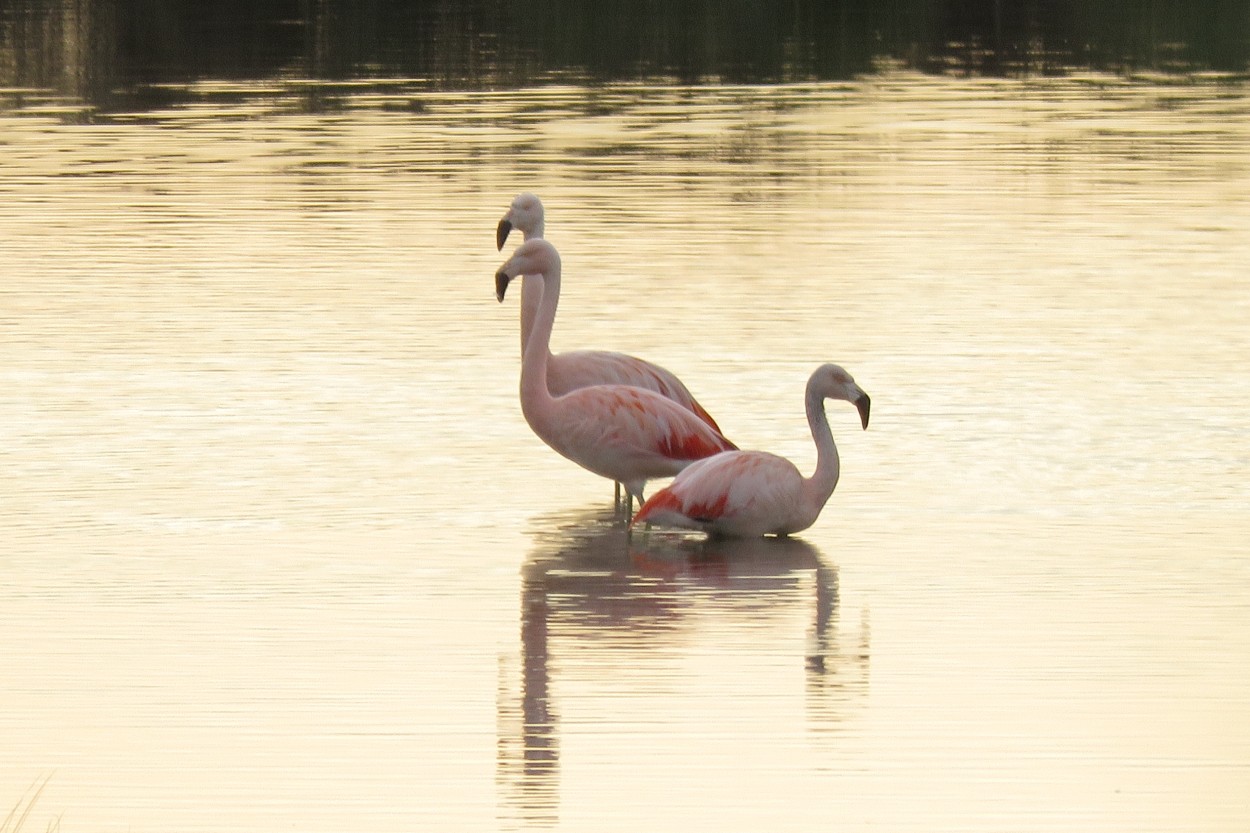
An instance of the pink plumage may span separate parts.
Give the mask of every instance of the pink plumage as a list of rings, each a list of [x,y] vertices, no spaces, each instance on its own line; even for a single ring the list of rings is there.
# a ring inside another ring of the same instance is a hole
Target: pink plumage
[[[579,350],[555,354],[547,353],[547,384],[553,396],[560,396],[581,388],[604,384],[625,385],[651,390],[692,412],[719,434],[722,429],[673,372],[651,362],[624,353],[596,350]],[[497,227],[497,245],[501,250],[513,228],[522,232],[526,241],[544,237],[545,215],[543,205],[537,196],[528,192],[517,195]],[[538,296],[531,286],[522,288],[521,318],[522,352],[528,343],[538,309]]]
[[[736,447],[696,414],[654,391],[620,384],[600,384],[578,388],[556,397],[549,388],[549,341],[558,303],[560,283],[560,259],[554,247],[540,238],[534,238],[521,245],[496,273],[497,296],[502,301],[510,280],[521,275],[538,302],[531,332],[526,334],[520,388],[522,412],[534,432],[557,452],[593,472],[622,483],[631,495],[640,499],[647,479],[673,476],[694,461]]]
[[[669,486],[651,496],[630,523],[644,523],[701,530],[711,534],[738,537],[756,537],[769,534],[786,535],[811,527],[836,486],[840,472],[840,461],[827,420],[823,403],[826,398],[846,399],[857,406],[864,429],[868,425],[870,399],[843,368],[827,363],[816,370],[809,380],[806,393],[806,409],[818,455],[817,467],[811,478],[804,478],[795,465],[781,456],[759,451],[728,451],[693,463],[680,472]]]
[[[548,363],[548,385],[552,394],[558,396],[586,387],[603,384],[624,385],[653,391],[690,411],[719,433],[721,429],[717,423],[697,401],[682,382],[671,372],[650,362],[625,354],[607,351],[578,350],[549,355]]]

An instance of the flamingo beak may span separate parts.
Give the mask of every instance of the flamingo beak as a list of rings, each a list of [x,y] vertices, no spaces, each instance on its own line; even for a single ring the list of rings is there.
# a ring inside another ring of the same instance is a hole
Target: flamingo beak
[[[513,227],[512,223],[506,218],[499,220],[496,234],[497,250],[501,250],[507,239]]]
[[[510,281],[509,277],[505,271],[501,269],[495,274],[495,281],[497,300],[502,303],[505,297],[506,291]]]
[[[862,427],[864,429],[868,428],[870,408],[870,398],[866,393],[862,393],[853,403],[857,409],[861,417]]]

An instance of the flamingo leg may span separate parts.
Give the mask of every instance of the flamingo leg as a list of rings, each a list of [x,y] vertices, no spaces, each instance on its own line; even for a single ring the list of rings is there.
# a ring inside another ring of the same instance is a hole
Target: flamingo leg
[[[632,517],[633,505],[633,496],[628,490],[623,488],[621,482],[615,482],[614,495],[614,510],[618,517],[622,517],[627,520]]]
[[[623,517],[627,522],[633,516],[635,496],[618,481],[614,483],[614,514],[618,517]],[[638,507],[641,508],[643,500],[638,498]]]

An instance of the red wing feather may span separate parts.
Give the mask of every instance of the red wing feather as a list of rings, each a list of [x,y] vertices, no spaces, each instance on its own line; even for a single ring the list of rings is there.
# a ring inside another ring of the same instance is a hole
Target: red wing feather
[[[700,503],[688,503],[669,486],[649,498],[630,523],[635,524],[645,521],[658,514],[670,513],[674,515],[683,516],[697,522],[708,522],[715,521],[723,515],[727,506],[728,496],[725,492],[710,500]]]
[[[688,434],[671,434],[663,438],[660,450],[663,455],[672,459],[685,460],[691,460],[700,459],[714,455],[724,451],[737,449],[734,445],[722,437],[717,442],[700,435],[692,433]]]
[[[661,490],[648,499],[632,520],[630,525],[645,521],[657,512],[670,511],[681,513],[681,501],[670,489],[666,488]]]

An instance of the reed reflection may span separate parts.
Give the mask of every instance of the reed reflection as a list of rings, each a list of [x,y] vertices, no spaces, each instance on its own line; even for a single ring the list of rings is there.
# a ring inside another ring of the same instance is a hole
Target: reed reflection
[[[104,112],[136,112],[197,99],[194,82],[211,79],[283,81],[292,104],[317,113],[340,106],[335,91],[306,83],[415,78],[423,89],[499,89],[547,83],[554,79],[590,84],[640,80],[746,84],[845,80],[876,73],[883,63],[897,62],[926,73],[1007,76],[1062,73],[1078,67],[1129,73],[1145,68],[1180,73],[1210,70],[1243,74],[1250,59],[1246,6],[1223,0],[1164,0],[1149,4],[1004,4],[990,0],[874,2],[802,0],[785,4],[732,3],[713,6],[686,0],[662,4],[533,3],[522,13],[473,0],[378,0],[365,4],[334,0],[292,4],[161,2],[159,12],[139,0],[20,0],[0,4],[0,87],[18,88],[17,107],[31,102],[64,109],[67,118],[94,119]]]
[[[612,668],[637,668],[650,653],[689,651],[693,631],[718,627],[708,621],[765,629],[775,618],[784,620],[796,605],[810,625],[794,662],[803,664],[809,729],[827,735],[867,690],[869,657],[868,633],[864,627],[849,640],[840,635],[838,570],[812,544],[800,539],[707,540],[664,533],[630,533],[609,510],[547,515],[537,519],[533,549],[521,569],[520,662],[502,661],[497,707],[499,726],[497,776],[503,805],[526,824],[546,826],[558,822],[560,799],[560,681],[569,671],[559,660],[573,651],[583,658],[591,654],[623,703],[629,704],[628,682],[609,676]],[[723,646],[732,662],[734,645]],[[712,696],[711,690],[694,692],[697,697]]]

